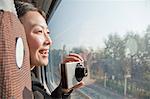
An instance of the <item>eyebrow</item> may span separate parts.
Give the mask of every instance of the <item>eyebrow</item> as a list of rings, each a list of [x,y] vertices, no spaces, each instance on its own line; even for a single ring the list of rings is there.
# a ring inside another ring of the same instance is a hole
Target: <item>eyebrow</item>
[[[44,29],[45,29],[45,28],[49,30],[47,25],[47,27],[42,26],[44,25],[37,24],[33,24],[32,27],[39,26]]]

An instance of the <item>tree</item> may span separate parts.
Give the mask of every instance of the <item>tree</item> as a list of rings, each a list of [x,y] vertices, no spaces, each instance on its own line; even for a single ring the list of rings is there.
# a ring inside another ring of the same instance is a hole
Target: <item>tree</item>
[[[118,36],[120,35],[114,34],[115,35],[111,34],[108,36],[108,40],[105,40],[105,45],[106,47],[104,52],[105,56],[105,65],[109,67],[106,68],[108,69],[107,72],[111,75],[120,75],[124,74],[122,72],[122,65],[121,63],[125,56],[125,43],[123,39],[120,38],[122,37]]]
[[[110,34],[108,37],[108,40],[105,40],[105,44],[106,48],[105,49],[105,53],[106,57],[110,57],[114,59],[118,59],[117,60],[122,58],[123,56],[124,58],[124,48],[125,50],[124,42],[119,35],[115,34],[114,35]]]

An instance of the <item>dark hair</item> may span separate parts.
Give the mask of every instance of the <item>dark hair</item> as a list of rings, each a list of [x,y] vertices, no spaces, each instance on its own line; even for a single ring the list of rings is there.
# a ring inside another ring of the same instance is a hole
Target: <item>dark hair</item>
[[[45,14],[43,10],[42,12],[42,10],[37,8],[33,5],[29,3],[25,2],[17,1],[15,1],[15,5],[17,14],[19,18],[23,16],[29,11],[35,11],[39,12],[46,20],[46,15]]]

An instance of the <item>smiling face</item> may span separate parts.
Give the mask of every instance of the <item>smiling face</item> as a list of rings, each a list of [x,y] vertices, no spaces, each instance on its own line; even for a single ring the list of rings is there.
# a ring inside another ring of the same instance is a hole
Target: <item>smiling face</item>
[[[24,26],[26,34],[28,44],[30,53],[30,61],[31,67],[36,66],[41,66],[46,65],[48,64],[48,60],[49,48],[51,46],[52,42],[49,36],[49,32],[48,27],[44,18],[43,17],[39,12],[35,11],[30,11],[25,14],[25,15],[20,18],[21,21]]]

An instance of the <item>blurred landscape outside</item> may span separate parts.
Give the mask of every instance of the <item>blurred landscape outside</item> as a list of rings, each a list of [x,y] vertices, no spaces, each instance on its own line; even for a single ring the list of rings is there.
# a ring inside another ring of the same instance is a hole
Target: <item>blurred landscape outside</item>
[[[51,21],[50,22],[49,27],[51,31],[51,36],[53,41],[53,45],[51,49],[50,56],[52,63],[51,63],[54,68],[54,71],[59,71],[54,73],[55,77],[56,77],[55,81],[59,84],[60,74],[59,70],[60,63],[64,55],[70,53],[75,53],[79,54],[83,57],[85,61],[85,65],[88,69],[88,77],[84,79],[86,86],[80,89],[84,93],[89,96],[93,99],[150,99],[150,1],[146,0],[126,0],[105,0],[62,0]]]

